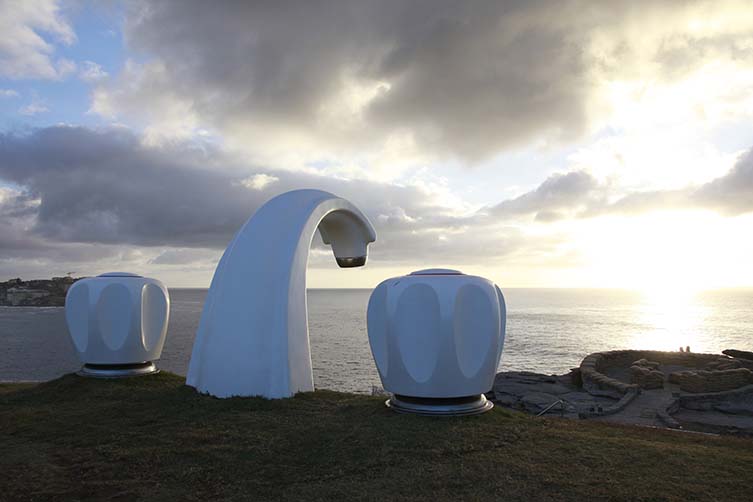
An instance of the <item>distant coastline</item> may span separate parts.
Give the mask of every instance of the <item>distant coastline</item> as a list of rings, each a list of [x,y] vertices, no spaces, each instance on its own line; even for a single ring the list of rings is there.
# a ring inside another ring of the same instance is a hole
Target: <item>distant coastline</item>
[[[63,277],[54,277],[50,279],[31,280],[25,281],[19,278],[14,279],[4,282],[0,282],[0,306],[17,306],[21,307],[34,306],[39,307],[60,306],[64,306],[66,293],[71,285],[81,278],[76,278],[69,276]]]

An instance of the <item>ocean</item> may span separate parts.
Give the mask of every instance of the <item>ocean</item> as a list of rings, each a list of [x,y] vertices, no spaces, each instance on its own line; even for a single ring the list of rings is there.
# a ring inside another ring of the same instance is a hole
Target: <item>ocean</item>
[[[753,290],[726,290],[694,293],[677,291],[651,295],[635,291],[582,289],[504,289],[507,306],[507,332],[500,370],[526,370],[544,373],[562,373],[578,365],[583,357],[591,352],[624,348],[670,350],[688,346],[695,352],[717,352],[729,348],[753,350]],[[366,310],[370,290],[309,290],[308,297],[310,339],[315,383],[316,388],[367,393],[381,384],[369,350],[366,326]],[[80,366],[70,345],[62,308],[0,307],[0,381],[17,380],[49,380],[77,370]],[[206,293],[206,289],[171,289],[171,310],[167,341],[158,367],[184,376],[187,370],[193,341]]]

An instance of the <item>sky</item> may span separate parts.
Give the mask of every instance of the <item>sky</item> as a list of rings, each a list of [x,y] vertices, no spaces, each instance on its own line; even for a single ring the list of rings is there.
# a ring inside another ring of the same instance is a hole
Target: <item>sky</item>
[[[384,279],[423,268],[448,267],[488,277],[503,287],[605,287],[678,290],[753,286],[753,9],[749,2],[721,1],[393,1],[207,2],[188,0],[105,2],[38,0],[0,0],[0,280],[129,271],[159,278],[172,287],[207,287],[219,257],[237,230],[263,202],[287,190],[316,187],[349,199],[369,217],[378,232],[366,268],[341,270],[317,235],[309,258],[309,287],[373,287]]]

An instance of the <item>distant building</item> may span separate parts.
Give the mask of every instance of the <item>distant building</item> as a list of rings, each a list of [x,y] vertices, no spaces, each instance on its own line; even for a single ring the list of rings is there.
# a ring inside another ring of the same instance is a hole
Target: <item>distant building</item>
[[[7,289],[6,296],[7,303],[13,306],[18,306],[24,303],[27,303],[31,301],[49,296],[50,292],[45,290],[37,289],[29,289],[12,287],[14,288]]]
[[[65,277],[55,277],[51,279],[36,279],[24,281],[19,278],[14,279],[4,282],[0,282],[0,306],[64,306],[66,294],[71,285],[76,282],[78,278],[67,276]]]

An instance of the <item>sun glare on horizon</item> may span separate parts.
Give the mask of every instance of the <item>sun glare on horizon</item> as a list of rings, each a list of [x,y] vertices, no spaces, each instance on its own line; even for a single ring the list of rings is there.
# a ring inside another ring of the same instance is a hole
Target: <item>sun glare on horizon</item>
[[[746,253],[751,247],[751,235],[740,235],[738,229],[726,224],[723,218],[708,212],[684,212],[665,212],[631,217],[611,216],[584,223],[574,231],[577,250],[583,254],[588,283],[598,287],[614,287],[641,290],[651,297],[684,296],[700,291],[750,284],[750,268],[743,265],[749,262]]]

